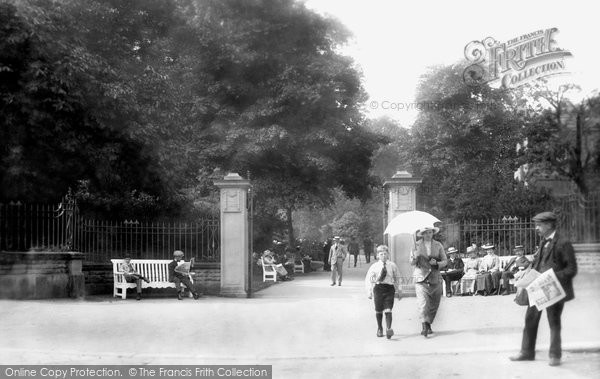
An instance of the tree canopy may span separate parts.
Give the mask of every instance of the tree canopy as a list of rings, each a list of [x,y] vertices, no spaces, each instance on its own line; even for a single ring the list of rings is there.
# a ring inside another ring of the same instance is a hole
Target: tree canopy
[[[514,174],[520,164],[516,146],[524,140],[524,110],[522,100],[509,90],[491,88],[487,86],[470,87],[463,84],[459,66],[437,67],[424,76],[417,91],[417,101],[425,105],[412,128],[413,156],[412,164],[417,174],[423,177],[422,191],[419,201],[422,206],[444,217],[465,218],[483,218],[510,215],[522,216],[530,214],[532,202],[534,207],[545,202],[545,195],[514,181]],[[515,197],[526,201],[515,206]]]
[[[283,209],[290,215],[299,205],[328,205],[337,186],[350,196],[368,198],[373,180],[370,175],[371,156],[381,138],[365,129],[361,109],[365,96],[359,73],[351,59],[337,52],[350,34],[336,21],[310,12],[303,4],[288,0],[127,1],[70,0],[63,1],[31,0],[2,3],[0,17],[3,25],[0,58],[0,96],[2,160],[0,164],[1,199],[56,200],[70,187],[77,187],[79,198],[106,214],[121,216],[124,209],[151,216],[176,213],[212,195],[210,183],[216,172],[251,173],[260,206]]]
[[[578,90],[577,86],[571,85],[562,85],[556,90],[549,89],[546,82],[541,81],[534,85],[527,87],[523,91],[531,100],[528,105],[531,116],[525,130],[525,139],[520,150],[522,160],[527,166],[526,180],[533,181],[540,177],[567,179],[573,183],[579,194],[586,196],[600,184],[600,149],[598,148],[600,140],[600,96],[595,94],[575,104],[568,99],[569,94]]]

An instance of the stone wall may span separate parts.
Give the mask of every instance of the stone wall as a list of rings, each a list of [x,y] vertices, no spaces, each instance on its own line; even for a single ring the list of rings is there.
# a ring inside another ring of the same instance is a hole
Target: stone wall
[[[219,295],[220,293],[221,273],[220,264],[216,264],[197,264],[192,271],[196,272],[195,273],[195,283],[199,283],[200,291],[206,294],[215,295]]]
[[[75,252],[33,252],[0,252],[0,298],[11,299],[34,299],[80,297],[84,296],[84,277],[81,269],[83,255]]]
[[[86,295],[103,295],[108,294],[112,295],[113,289],[113,281],[112,264],[92,264],[84,263],[83,270],[85,278],[85,291]]]
[[[578,269],[579,273],[600,273],[600,244],[593,244],[573,244],[577,261]]]

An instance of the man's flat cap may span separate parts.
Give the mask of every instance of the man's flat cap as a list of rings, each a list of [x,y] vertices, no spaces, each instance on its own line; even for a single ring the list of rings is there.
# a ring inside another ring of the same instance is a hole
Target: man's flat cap
[[[557,218],[557,216],[552,212],[546,211],[548,212],[544,212],[540,213],[533,217],[533,221],[542,222],[556,222]]]

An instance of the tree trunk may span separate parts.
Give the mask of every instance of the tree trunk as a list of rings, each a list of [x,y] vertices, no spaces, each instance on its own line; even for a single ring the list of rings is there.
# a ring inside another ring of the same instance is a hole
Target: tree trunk
[[[293,252],[295,248],[295,239],[293,227],[292,214],[292,209],[293,208],[290,207],[286,208],[286,226],[288,233],[288,245]]]
[[[585,169],[582,158],[583,151],[582,146],[582,135],[583,131],[581,117],[581,111],[577,113],[576,124],[576,138],[575,145],[573,153],[573,163],[571,171],[573,180],[577,186],[582,196],[587,196],[588,190],[585,175]]]

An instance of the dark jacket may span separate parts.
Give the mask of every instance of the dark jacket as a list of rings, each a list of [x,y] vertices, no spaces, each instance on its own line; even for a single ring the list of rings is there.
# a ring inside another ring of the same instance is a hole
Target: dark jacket
[[[175,271],[178,262],[174,260],[173,260],[169,263],[168,268],[168,274],[169,282],[174,282],[173,277],[177,277],[181,279],[186,277],[186,275],[180,273]]]
[[[458,257],[457,257],[452,261],[449,257],[447,260],[447,265],[444,269],[444,271],[451,269],[458,270],[456,271],[464,272],[464,263],[462,259]]]
[[[511,258],[507,264],[504,269],[504,271],[513,273],[513,274],[517,272],[521,266],[523,269],[527,269],[530,265],[531,263],[525,256],[521,256],[519,257],[515,257]]]
[[[439,270],[445,268],[447,264],[447,257],[441,243],[435,240],[432,240],[431,245],[431,255],[428,256],[424,240],[419,240],[416,244],[416,248],[408,262],[415,267],[413,274],[413,278],[416,283],[420,282],[426,279],[433,283],[439,283],[442,279]],[[433,257],[439,264],[431,266],[428,261]]]
[[[563,301],[568,301],[574,298],[574,293],[572,281],[573,277],[577,274],[577,265],[574,250],[571,243],[557,232],[549,243],[548,247],[544,250],[542,245],[535,256],[531,267],[541,273],[546,271],[552,268],[566,293],[566,297]]]

